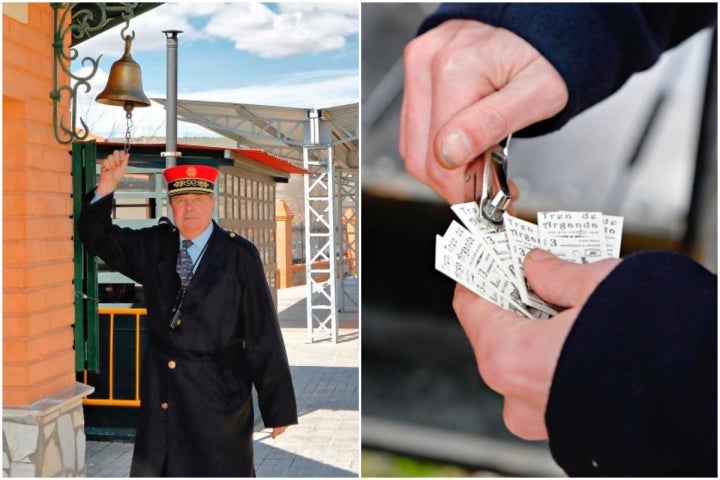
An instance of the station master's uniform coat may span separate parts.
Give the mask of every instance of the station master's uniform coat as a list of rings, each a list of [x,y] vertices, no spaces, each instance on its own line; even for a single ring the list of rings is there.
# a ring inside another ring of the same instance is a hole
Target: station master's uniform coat
[[[288,362],[274,306],[257,249],[246,239],[224,230],[215,224],[205,252],[190,283],[183,306],[180,326],[170,330],[171,310],[181,285],[175,268],[179,250],[179,233],[171,224],[165,224],[143,229],[120,228],[111,222],[112,194],[91,203],[93,192],[86,198],[79,221],[80,236],[89,251],[99,256],[111,267],[144,286],[150,340],[142,362],[140,415],[130,476],[254,476],[252,439],[253,421],[251,382],[256,387],[261,414],[266,428],[297,424],[297,408]]]

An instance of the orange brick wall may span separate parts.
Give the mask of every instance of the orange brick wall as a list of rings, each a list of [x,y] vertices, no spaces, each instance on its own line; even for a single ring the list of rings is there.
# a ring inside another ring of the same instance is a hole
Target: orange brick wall
[[[53,62],[53,13],[49,3],[26,3],[27,21],[3,14],[3,349],[3,406],[25,406],[73,386],[75,380],[72,324],[74,320],[73,287],[72,200],[70,196],[72,188],[70,146],[58,144],[53,133],[53,105],[49,95],[52,88]],[[67,112],[67,98],[60,109]],[[60,82],[68,82],[64,75]]]
[[[292,267],[292,220],[294,216],[286,202],[282,200],[276,200],[275,206],[276,218],[276,263],[278,266],[276,277],[276,284],[277,288],[285,288],[293,286]]]

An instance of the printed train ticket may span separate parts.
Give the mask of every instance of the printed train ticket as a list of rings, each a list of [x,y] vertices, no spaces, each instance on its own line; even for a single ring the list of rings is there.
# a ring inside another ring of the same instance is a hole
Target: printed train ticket
[[[528,252],[535,248],[543,248],[568,261],[579,263],[589,263],[605,258],[619,258],[623,224],[623,217],[604,215],[599,212],[574,212],[570,211],[538,212],[536,224],[505,214],[503,225],[497,226],[483,220],[478,203],[468,202],[450,207],[462,223],[453,221],[443,236],[437,234],[435,262],[436,269],[485,299],[501,307],[531,318],[547,318],[557,313],[559,309],[549,304],[532,291],[525,277],[524,260]]]

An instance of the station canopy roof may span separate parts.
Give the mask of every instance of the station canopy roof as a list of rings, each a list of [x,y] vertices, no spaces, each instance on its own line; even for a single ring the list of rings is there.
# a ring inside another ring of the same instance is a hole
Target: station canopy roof
[[[236,141],[238,148],[260,149],[300,165],[303,161],[303,145],[310,144],[309,129],[309,117],[312,112],[317,112],[320,119],[320,143],[324,146],[333,146],[334,164],[344,168],[358,168],[358,103],[314,109],[194,100],[177,100],[177,115],[180,120],[196,124]],[[151,99],[165,106],[166,98],[153,98]]]
[[[178,150],[182,152],[182,156],[177,159],[177,165],[192,164],[203,164],[215,167],[238,165],[272,177],[277,181],[286,183],[291,174],[309,174],[310,172],[293,163],[278,157],[264,150],[241,148],[230,149],[222,147],[187,144],[177,144]],[[134,167],[161,169],[165,168],[165,159],[162,154],[166,147],[166,143],[138,143],[131,146]],[[97,143],[99,158],[113,150],[123,148],[124,142],[105,141]]]

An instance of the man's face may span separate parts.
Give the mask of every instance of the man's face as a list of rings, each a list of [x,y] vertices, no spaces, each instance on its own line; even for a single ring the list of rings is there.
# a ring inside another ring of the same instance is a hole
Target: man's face
[[[172,209],[174,221],[182,236],[188,239],[193,239],[205,230],[211,222],[215,203],[213,195],[207,194],[194,194],[181,194],[170,197],[170,205]]]

